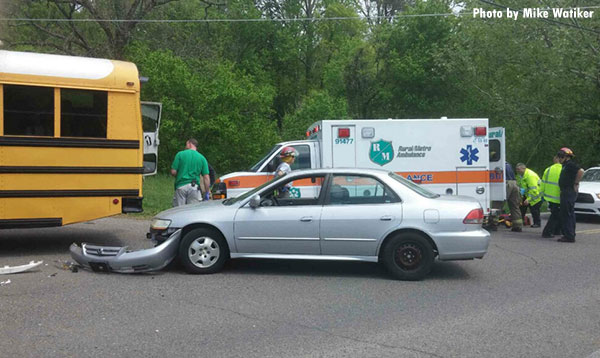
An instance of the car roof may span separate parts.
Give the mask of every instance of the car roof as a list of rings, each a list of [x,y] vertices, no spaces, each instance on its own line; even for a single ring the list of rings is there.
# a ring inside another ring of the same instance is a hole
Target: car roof
[[[309,169],[295,170],[287,175],[295,175],[326,174],[330,173],[351,174],[360,174],[381,175],[385,175],[391,171],[387,170],[367,168],[331,168]]]

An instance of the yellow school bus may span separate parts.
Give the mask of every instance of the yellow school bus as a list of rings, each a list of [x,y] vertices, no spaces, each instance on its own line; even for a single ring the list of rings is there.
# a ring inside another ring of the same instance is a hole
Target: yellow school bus
[[[59,226],[123,213],[142,212],[143,137],[140,104],[140,83],[137,68],[133,63],[101,59],[8,51],[0,51],[0,228],[21,228]]]

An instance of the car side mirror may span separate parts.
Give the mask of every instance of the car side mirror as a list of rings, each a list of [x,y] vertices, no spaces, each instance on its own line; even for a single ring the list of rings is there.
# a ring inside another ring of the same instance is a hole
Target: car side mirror
[[[255,209],[260,206],[260,201],[261,199],[259,195],[257,194],[253,196],[252,196],[249,202],[249,206],[253,209]]]

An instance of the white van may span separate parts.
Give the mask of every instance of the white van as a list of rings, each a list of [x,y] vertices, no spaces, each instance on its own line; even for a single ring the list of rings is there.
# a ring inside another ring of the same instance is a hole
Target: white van
[[[477,198],[486,213],[490,212],[490,201],[503,201],[506,197],[504,176],[505,158],[504,128],[488,128],[488,119],[450,119],[443,117],[439,119],[335,120],[319,121],[310,126],[306,133],[307,139],[276,144],[271,151],[247,172],[236,172],[222,176],[217,182],[215,196],[234,197],[271,179],[279,161],[279,154],[282,148],[288,146],[293,147],[300,153],[292,166],[292,170],[339,167],[379,168],[393,171],[416,183],[426,186],[429,190],[441,194],[465,195]],[[299,196],[312,189],[311,184],[294,183]]]

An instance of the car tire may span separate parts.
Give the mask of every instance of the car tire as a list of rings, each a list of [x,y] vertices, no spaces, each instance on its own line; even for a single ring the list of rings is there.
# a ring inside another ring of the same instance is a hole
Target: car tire
[[[384,265],[394,278],[401,280],[414,281],[423,279],[430,271],[433,264],[434,258],[433,248],[429,241],[421,235],[414,233],[404,233],[393,237],[385,244],[382,255],[382,260]]]
[[[180,263],[188,273],[197,274],[210,274],[220,271],[229,255],[228,248],[225,240],[219,232],[206,228],[200,228],[189,231],[183,238],[180,243],[178,255]]]

